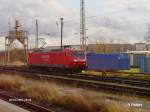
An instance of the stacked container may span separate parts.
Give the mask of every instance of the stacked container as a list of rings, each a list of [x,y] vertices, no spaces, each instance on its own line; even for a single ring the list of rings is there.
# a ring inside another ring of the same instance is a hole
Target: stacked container
[[[142,58],[146,56],[145,54],[134,54],[133,58],[134,56],[133,61],[133,67],[135,67],[139,68],[140,66],[140,62]]]
[[[140,68],[141,64],[140,66],[141,63],[141,59],[142,61],[143,57],[146,57],[148,53],[149,55],[150,51],[129,51],[128,53],[130,56],[130,63],[133,68]]]
[[[142,57],[140,61],[140,70],[141,72],[145,72],[150,73],[150,57],[148,53],[147,55]]]

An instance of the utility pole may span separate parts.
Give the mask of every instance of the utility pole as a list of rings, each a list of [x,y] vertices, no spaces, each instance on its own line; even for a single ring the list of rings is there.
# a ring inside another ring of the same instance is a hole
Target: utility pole
[[[38,50],[39,45],[39,41],[38,43],[39,39],[38,28],[38,20],[36,18],[36,38],[35,45]]]
[[[85,25],[85,4],[84,0],[80,0],[80,46],[82,50],[85,50],[85,45],[86,41],[85,43],[86,38],[85,40],[86,36]]]
[[[61,18],[60,17],[61,25],[61,49],[63,49],[63,20],[65,19]]]
[[[17,20],[15,20],[15,28],[16,38],[18,39],[20,35],[19,34],[19,27],[20,29],[19,21]]]

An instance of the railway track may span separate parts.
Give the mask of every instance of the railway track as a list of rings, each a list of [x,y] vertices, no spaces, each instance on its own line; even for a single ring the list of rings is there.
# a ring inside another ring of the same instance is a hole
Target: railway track
[[[83,76],[80,74],[77,75],[73,74],[67,74],[54,73],[50,72],[50,73],[45,72],[41,72],[33,70],[24,69],[12,68],[3,68],[2,70],[1,66],[0,69],[1,73],[2,71],[3,70],[3,72],[9,72],[13,73],[14,72],[21,73],[28,77],[39,79],[54,80],[60,81],[69,84],[74,84],[74,83],[78,85],[78,86],[101,90],[118,93],[122,93],[136,95],[150,98],[150,88],[148,84],[147,87],[144,87],[134,86],[131,84],[132,85],[121,83],[114,83],[110,82],[111,78],[101,79],[102,81],[99,80],[97,76],[97,78],[95,77],[91,78],[90,76],[88,77]],[[144,85],[146,83],[141,81],[140,83]],[[135,81],[134,79],[134,83],[139,83],[139,81]],[[127,80],[125,81],[129,83],[129,81]],[[123,80],[121,79],[115,79],[118,80]],[[105,80],[107,80],[107,81],[103,81]],[[97,79],[94,79],[95,78]]]
[[[36,74],[32,74],[32,76],[30,75],[28,75],[29,77],[41,79],[51,80],[55,80],[63,82],[67,84],[73,84],[77,85],[81,87],[94,89],[98,90],[102,90],[107,92],[109,91],[110,93],[110,91],[114,93],[129,94],[136,96],[134,95],[136,95],[150,98],[150,90],[149,88],[145,88],[132,86],[123,85],[119,84],[111,83],[96,81],[93,81],[84,79],[76,78],[68,77],[60,76],[50,75]]]
[[[113,76],[107,76],[109,77],[105,76],[107,77],[103,76],[105,77],[101,76],[98,76],[86,75],[87,74],[83,75],[84,74],[80,75],[80,77],[90,79],[88,80],[93,80],[97,81],[106,82],[114,83],[123,84],[135,86],[141,87],[150,88],[150,81],[149,80],[135,79],[122,77],[115,76],[117,77]]]
[[[92,81],[97,81],[104,82],[113,83],[122,84],[134,86],[141,87],[150,88],[150,81],[148,80],[143,79],[131,78],[123,77],[115,76],[111,76],[107,77],[106,75],[106,77],[93,75],[81,74],[68,74],[53,72],[48,72],[44,70],[27,70],[29,72],[34,73],[38,73],[48,75],[56,75],[60,76],[69,77],[75,78],[84,79]],[[8,69],[11,69],[13,71],[17,70],[15,69],[17,68],[10,68]],[[26,68],[25,70],[23,70],[19,68],[20,69],[16,69],[19,70],[24,71],[26,72]],[[2,69],[5,70],[3,69],[7,70],[8,68],[4,68]]]
[[[27,102],[23,101],[19,98],[9,95],[9,93],[5,91],[1,90],[0,91],[0,99],[4,100],[5,101],[13,104],[27,110],[31,112],[53,112],[55,111],[46,108],[39,105],[34,104],[30,102]]]
[[[11,70],[15,72],[15,71],[26,72],[26,71],[32,73],[38,73],[48,75],[54,75],[68,77],[77,78],[84,79],[92,81],[97,81],[104,82],[113,83],[122,84],[134,86],[141,87],[150,88],[150,81],[148,80],[134,78],[120,77],[118,76],[114,77],[116,76],[111,76],[107,77],[106,75],[106,77],[93,75],[81,74],[68,74],[55,72],[51,72],[43,70],[35,70],[27,69],[23,69],[12,67],[8,68],[2,67],[0,67],[0,70],[4,71]]]

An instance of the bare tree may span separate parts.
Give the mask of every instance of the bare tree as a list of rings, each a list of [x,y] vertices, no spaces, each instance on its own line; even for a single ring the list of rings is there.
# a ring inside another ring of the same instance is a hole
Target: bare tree
[[[93,52],[100,53],[107,53],[107,46],[106,42],[104,38],[99,38],[101,39],[96,40],[98,39],[95,39],[94,43],[92,47],[92,49],[95,51]]]

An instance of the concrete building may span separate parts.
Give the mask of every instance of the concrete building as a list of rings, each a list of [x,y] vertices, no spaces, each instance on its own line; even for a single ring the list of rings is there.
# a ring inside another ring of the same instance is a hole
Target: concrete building
[[[147,50],[147,46],[146,43],[136,43],[135,46],[135,50],[138,51],[146,51]]]
[[[88,50],[91,51],[95,52],[110,53],[121,52],[125,52],[135,50],[134,45],[130,44],[89,44],[88,46]]]
[[[150,44],[147,44],[147,51],[150,51]]]

